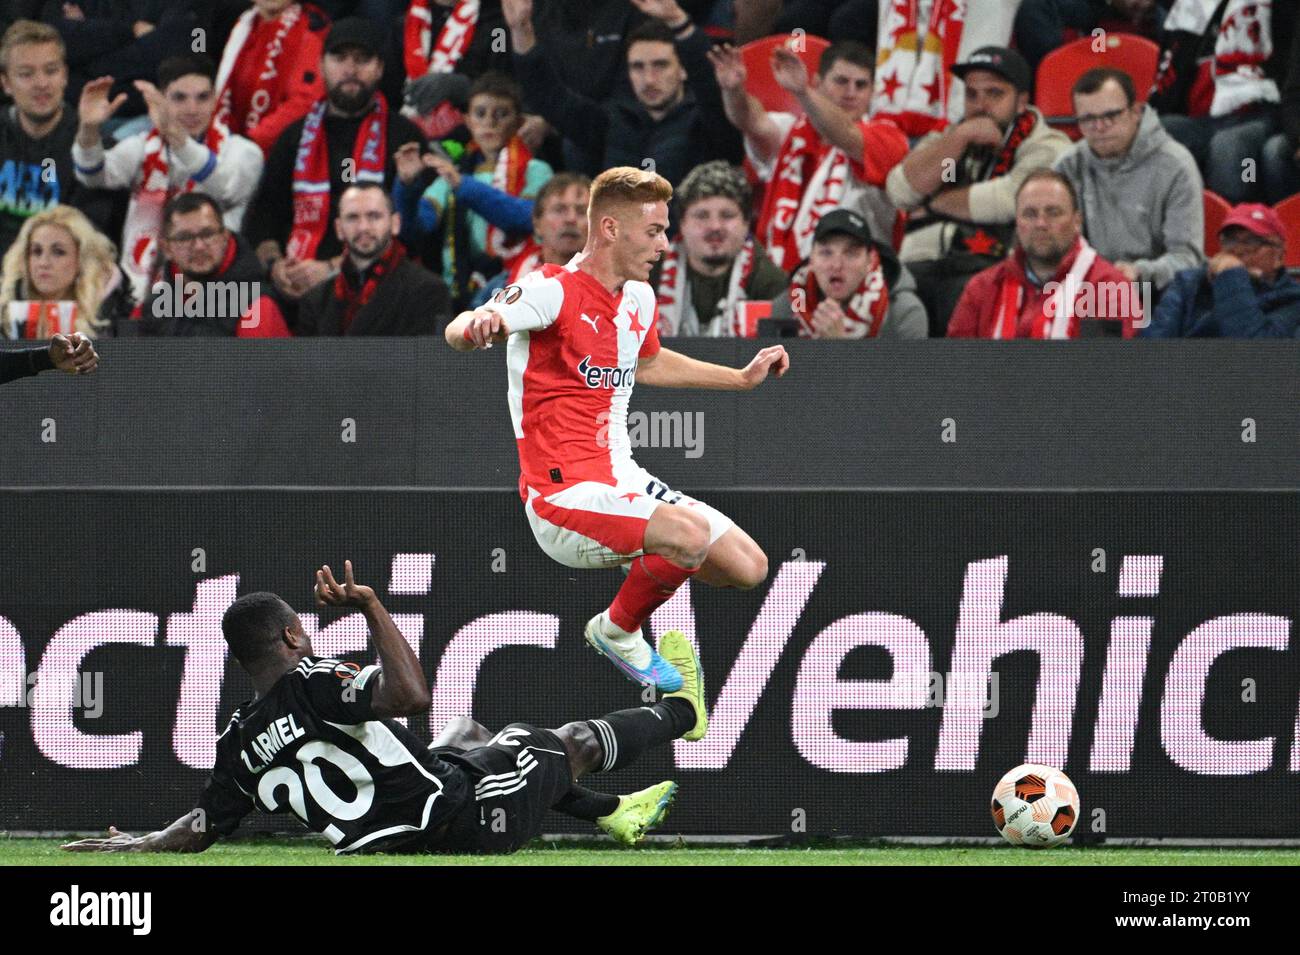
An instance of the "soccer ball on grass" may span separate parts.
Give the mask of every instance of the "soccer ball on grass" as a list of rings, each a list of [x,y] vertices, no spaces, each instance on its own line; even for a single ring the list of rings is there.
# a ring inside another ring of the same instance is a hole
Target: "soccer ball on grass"
[[[991,811],[996,828],[1013,845],[1031,848],[1048,848],[1064,843],[1072,833],[1079,817],[1080,800],[1077,789],[1063,772],[1052,767],[1036,764],[1023,764],[1007,772],[996,785],[992,798]]]

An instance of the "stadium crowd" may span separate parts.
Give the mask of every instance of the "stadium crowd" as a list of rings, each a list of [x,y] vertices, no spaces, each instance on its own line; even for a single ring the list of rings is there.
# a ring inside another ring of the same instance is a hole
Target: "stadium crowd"
[[[6,2],[0,42],[0,253],[0,321],[4,337],[435,335],[456,315],[543,264],[564,264],[585,245],[587,188],[594,174],[617,164],[655,171],[673,184],[672,247],[654,271],[661,335],[853,338],[1300,337],[1300,202],[1300,37],[1290,5],[1239,0],[540,0],[223,0]],[[1069,106],[1048,110],[1049,85]]]

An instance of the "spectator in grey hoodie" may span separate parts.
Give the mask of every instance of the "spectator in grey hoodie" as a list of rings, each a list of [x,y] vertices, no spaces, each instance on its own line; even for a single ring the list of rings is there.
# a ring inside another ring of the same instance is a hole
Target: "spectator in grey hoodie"
[[[1080,198],[1086,240],[1131,281],[1148,281],[1161,291],[1179,271],[1198,267],[1204,260],[1203,181],[1192,154],[1165,132],[1152,106],[1136,102],[1133,82],[1125,72],[1102,67],[1083,74],[1072,90],[1076,119],[1084,137],[1059,159],[1054,167],[1070,179]]]

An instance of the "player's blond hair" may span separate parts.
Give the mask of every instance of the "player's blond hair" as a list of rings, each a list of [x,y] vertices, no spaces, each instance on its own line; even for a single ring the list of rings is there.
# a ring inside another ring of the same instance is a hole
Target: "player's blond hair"
[[[57,45],[61,59],[66,59],[66,50],[64,42],[58,31],[50,25],[36,21],[20,19],[11,24],[0,39],[0,71],[7,74],[12,53],[16,47],[49,43]]]
[[[611,168],[599,174],[591,184],[589,204],[589,218],[593,221],[616,206],[670,201],[673,193],[672,185],[663,177],[650,171],[625,166]]]

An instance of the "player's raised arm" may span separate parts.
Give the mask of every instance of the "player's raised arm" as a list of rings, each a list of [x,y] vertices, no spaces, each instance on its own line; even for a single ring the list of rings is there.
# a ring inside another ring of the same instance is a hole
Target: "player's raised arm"
[[[499,289],[487,303],[477,309],[463,312],[446,327],[445,336],[448,343],[458,351],[488,348],[495,342],[503,341],[511,334],[542,331],[552,325],[558,316],[563,300],[563,290],[558,282],[537,270],[527,275],[518,282]]]
[[[666,348],[660,348],[656,354],[640,359],[636,375],[638,383],[662,387],[694,388],[745,391],[751,390],[763,382],[770,373],[780,378],[789,369],[789,357],[783,345],[775,345],[760,350],[746,367],[738,369],[698,360]]]
[[[371,710],[376,718],[409,715],[425,711],[431,706],[431,695],[418,658],[399,631],[372,588],[354,583],[351,561],[345,562],[345,581],[339,585],[327,564],[317,571],[315,590],[318,603],[323,605],[355,607],[361,610],[366,619],[380,659],[380,668],[371,697]]]
[[[181,852],[194,853],[204,851],[218,839],[218,835],[205,825],[203,810],[195,808],[164,829],[138,837],[119,831],[110,825],[107,837],[85,839],[61,845],[63,850],[78,852],[109,852],[116,851],[145,852]]]

